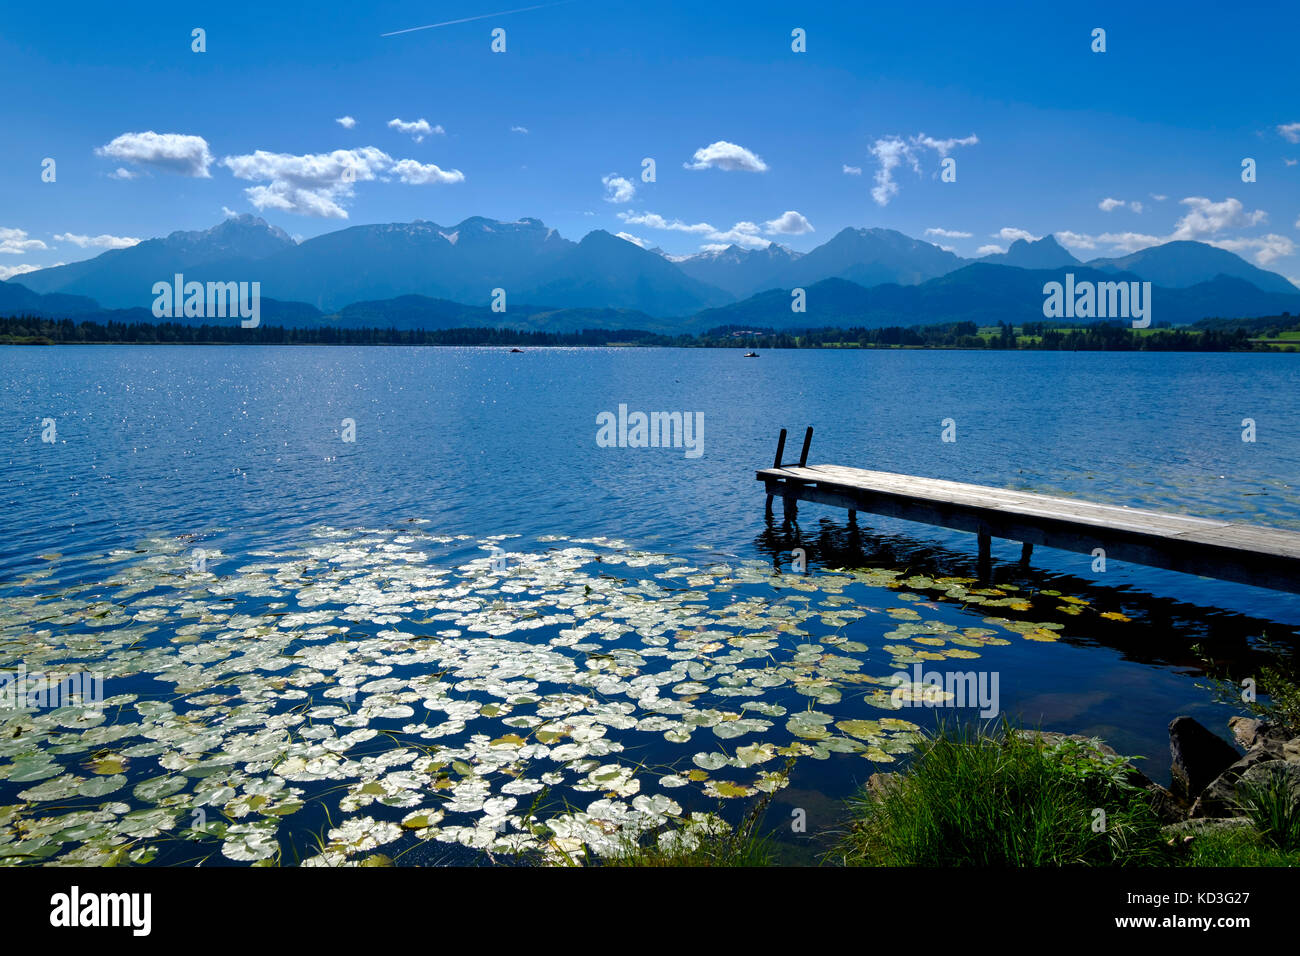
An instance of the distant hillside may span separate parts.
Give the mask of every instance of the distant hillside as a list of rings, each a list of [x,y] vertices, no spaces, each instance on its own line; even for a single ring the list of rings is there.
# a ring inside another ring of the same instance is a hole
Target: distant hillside
[[[54,317],[75,316],[100,311],[100,304],[89,297],[56,293],[43,295],[16,281],[0,282],[0,315],[36,314]]]
[[[175,232],[164,238],[147,240],[128,248],[110,250],[88,260],[26,273],[20,277],[22,285],[39,294],[59,292],[91,297],[102,307],[117,308],[151,305],[153,283],[171,280],[176,272],[186,273],[187,279],[210,278],[214,280],[258,279],[251,264],[296,245],[286,233],[258,218],[246,215],[226,220],[205,231]]]
[[[931,243],[911,238],[894,230],[878,228],[846,228],[822,245],[814,249],[774,276],[782,287],[806,286],[827,278],[841,278],[866,286],[891,283],[914,285],[951,272],[966,264],[966,260]]]
[[[703,312],[692,318],[690,328],[703,329],[726,325],[788,329],[854,325],[869,328],[967,321],[984,326],[1005,323],[1043,322],[1044,285],[1072,272],[1077,282],[1138,280],[1134,274],[1104,272],[1082,266],[1052,270],[1030,270],[978,263],[913,287],[890,284],[866,287],[840,279],[828,279],[806,287],[806,313],[792,313],[790,290],[772,290],[735,304]],[[1211,316],[1267,315],[1285,311],[1300,312],[1300,295],[1264,292],[1244,280],[1222,276],[1182,289],[1152,287],[1152,323],[1188,324]]]
[[[0,312],[61,317],[153,305],[153,284],[182,273],[187,281],[260,281],[265,323],[272,307],[290,328],[313,322],[355,322],[367,327],[444,329],[462,324],[539,328],[538,323],[613,322],[636,315],[641,328],[676,329],[725,324],[767,324],[786,328],[823,322],[895,324],[936,321],[1035,321],[1041,317],[1042,285],[1070,268],[1081,278],[1145,280],[1160,288],[1154,320],[1183,323],[1211,316],[1240,317],[1297,310],[1298,289],[1280,275],[1254,266],[1231,252],[1198,242],[1170,242],[1128,255],[1081,264],[1052,237],[1015,241],[1007,251],[973,262],[921,240],[884,228],[847,228],[802,256],[776,243],[759,249],[730,248],[673,258],[597,229],[575,243],[534,218],[504,222],[473,216],[452,227],[424,221],[351,226],[297,244],[282,231],[252,216],[239,216],[202,231],[180,232],[67,265],[30,272],[0,284]],[[789,314],[789,289],[807,289],[809,314]],[[494,289],[505,289],[507,313],[489,312]]]
[[[1090,267],[1105,271],[1132,272],[1158,285],[1173,288],[1185,288],[1222,275],[1244,280],[1264,291],[1295,295],[1300,289],[1278,274],[1255,267],[1230,251],[1194,241],[1175,241],[1152,247],[1118,258],[1099,258],[1086,263]]]
[[[616,330],[633,329],[669,333],[681,323],[660,319],[638,310],[603,308],[559,308],[518,303],[502,314],[487,307],[466,305],[448,300],[412,295],[388,299],[352,303],[334,313],[325,313],[311,305],[299,302],[285,302],[263,297],[260,304],[260,325],[295,329],[328,328],[356,329],[439,330],[466,328],[497,328],[529,331],[576,332],[584,330]],[[162,320],[155,318],[150,308],[104,309],[88,298],[56,294],[41,296],[13,282],[0,284],[0,316],[28,316],[105,323],[156,323],[170,320],[182,325],[239,326],[240,319],[181,318]]]
[[[587,234],[580,243],[557,258],[545,276],[537,276],[522,285],[518,297],[531,301],[551,302],[571,307],[633,309],[660,316],[686,315],[707,307],[731,301],[733,297],[722,290],[690,277],[669,260],[601,230]]]

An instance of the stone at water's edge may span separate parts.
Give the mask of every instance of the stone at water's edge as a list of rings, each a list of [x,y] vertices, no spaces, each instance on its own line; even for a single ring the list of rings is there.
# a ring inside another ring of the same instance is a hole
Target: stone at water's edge
[[[1195,800],[1207,786],[1241,758],[1236,749],[1189,716],[1178,716],[1169,725],[1172,789],[1176,796],[1189,802]]]
[[[1185,818],[1187,810],[1187,804],[1181,801],[1171,792],[1155,782],[1149,782],[1144,787],[1150,798],[1152,808],[1160,820],[1167,824],[1179,822]]]
[[[1228,725],[1239,745],[1245,750],[1249,750],[1259,745],[1283,748],[1288,738],[1286,733],[1269,722],[1256,718],[1237,716],[1229,719]]]
[[[1277,754],[1258,747],[1233,765],[1208,786],[1193,806],[1190,815],[1192,819],[1241,815],[1252,788],[1266,786],[1274,774],[1283,776],[1290,793],[1292,807],[1300,806],[1300,763],[1281,759]]]
[[[1237,791],[1238,783],[1246,772],[1258,764],[1278,761],[1278,755],[1270,750],[1262,747],[1257,747],[1233,763],[1204,788],[1192,806],[1189,817],[1197,818],[1233,816],[1241,813]]]
[[[1246,755],[1235,761],[1205,787],[1192,807],[1190,814],[1191,818],[1223,817],[1243,814],[1243,785],[1257,786],[1266,781],[1271,772],[1286,773],[1292,781],[1300,780],[1300,737],[1288,738],[1285,731],[1268,722],[1254,718],[1234,717],[1228,723],[1237,741],[1249,748]],[[1300,786],[1292,784],[1293,804],[1300,800]]]
[[[1268,726],[1261,719],[1239,716],[1234,716],[1227,721],[1229,728],[1238,745],[1247,751],[1253,746],[1260,735],[1262,728]]]
[[[1259,788],[1277,784],[1285,787],[1288,793],[1290,805],[1293,811],[1300,807],[1300,763],[1281,760],[1261,762],[1248,769],[1242,776],[1238,789],[1240,794],[1244,791],[1249,793],[1250,788]]]

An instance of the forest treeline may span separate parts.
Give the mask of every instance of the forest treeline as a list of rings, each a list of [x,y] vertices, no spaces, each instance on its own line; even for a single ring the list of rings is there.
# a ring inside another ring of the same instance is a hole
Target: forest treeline
[[[851,327],[790,331],[725,327],[698,334],[669,334],[638,330],[553,332],[494,328],[459,328],[435,330],[407,330],[391,328],[291,328],[269,325],[248,329],[230,325],[63,320],[29,317],[0,318],[0,344],[227,344],[571,347],[616,345],[666,347],[787,348],[911,348],[1138,351],[1264,351],[1300,348],[1300,335],[1289,340],[1284,334],[1296,330],[1297,318],[1287,315],[1252,319],[1208,319],[1191,326],[1176,328],[1134,329],[1118,322],[1068,326],[1057,323],[1031,323],[1015,327],[1005,323],[981,329],[973,322],[941,323],[921,326],[872,328]]]

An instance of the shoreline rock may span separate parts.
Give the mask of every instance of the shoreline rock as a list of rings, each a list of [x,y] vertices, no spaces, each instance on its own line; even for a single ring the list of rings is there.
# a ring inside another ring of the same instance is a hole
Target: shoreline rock
[[[1242,758],[1235,748],[1191,717],[1179,715],[1170,723],[1168,728],[1172,763],[1171,768],[1172,792],[1184,802],[1193,803],[1207,787]]]
[[[1170,723],[1171,753],[1174,761],[1171,770],[1177,789],[1184,786],[1194,799],[1187,815],[1188,820],[1244,819],[1246,813],[1245,804],[1252,789],[1266,785],[1277,775],[1284,777],[1291,792],[1293,806],[1300,806],[1300,737],[1290,738],[1280,729],[1266,721],[1249,717],[1233,717],[1227,723],[1234,738],[1247,752],[1237,757],[1234,750],[1190,717],[1180,716]],[[1235,757],[1207,781],[1201,782],[1210,769],[1223,762],[1230,750]],[[1209,738],[1223,745],[1217,747]]]

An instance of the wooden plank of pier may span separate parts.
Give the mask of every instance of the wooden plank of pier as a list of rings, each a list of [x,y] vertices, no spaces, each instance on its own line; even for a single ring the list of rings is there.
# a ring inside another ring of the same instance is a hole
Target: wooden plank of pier
[[[781,464],[779,451],[774,467],[759,470],[756,477],[765,484],[770,507],[772,497],[784,498],[788,513],[800,500],[847,508],[853,518],[858,510],[977,534],[982,574],[987,571],[991,536],[1025,543],[1024,559],[1034,545],[1090,554],[1100,547],[1107,558],[1285,591],[1300,593],[1300,532],[1057,497],[1021,491],[835,465],[806,465],[810,428],[799,464]]]

